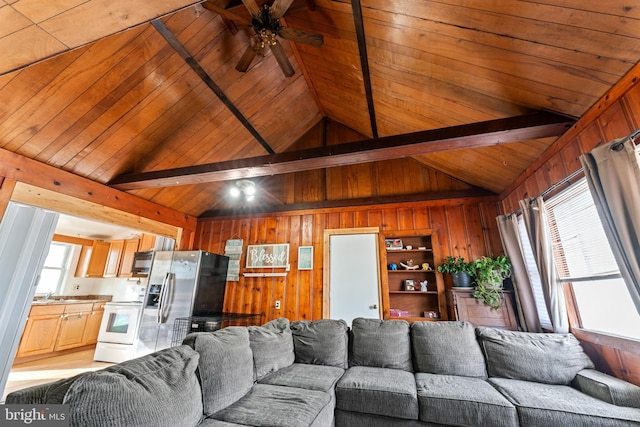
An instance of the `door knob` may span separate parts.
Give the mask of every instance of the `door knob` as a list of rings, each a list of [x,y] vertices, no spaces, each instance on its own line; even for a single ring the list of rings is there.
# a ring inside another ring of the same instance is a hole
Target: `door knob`
[[[377,304],[375,304],[369,307],[372,309],[378,309],[378,305]]]

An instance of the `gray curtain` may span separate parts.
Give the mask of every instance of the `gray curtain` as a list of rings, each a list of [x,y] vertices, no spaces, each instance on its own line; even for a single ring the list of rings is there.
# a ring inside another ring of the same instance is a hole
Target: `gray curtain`
[[[580,159],[583,165],[587,181],[603,226],[619,268],[639,313],[640,310],[640,163],[632,138],[619,139],[595,148],[591,153],[582,155]]]
[[[567,333],[569,328],[564,295],[558,272],[554,260],[551,239],[543,197],[538,197],[534,199],[527,199],[519,201],[527,231],[540,276],[545,302],[554,332],[559,333]]]
[[[516,303],[520,314],[520,325],[523,330],[529,332],[542,332],[534,296],[527,270],[518,228],[518,223],[516,215],[501,215],[496,218],[500,235],[504,249],[512,265],[512,278]]]

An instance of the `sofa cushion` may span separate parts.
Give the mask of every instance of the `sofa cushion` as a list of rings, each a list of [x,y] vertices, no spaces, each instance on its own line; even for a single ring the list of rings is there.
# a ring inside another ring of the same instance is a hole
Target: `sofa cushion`
[[[413,322],[410,328],[414,366],[417,372],[483,378],[487,377],[484,357],[476,338],[474,326],[470,323],[461,321],[441,322]]]
[[[202,395],[196,373],[199,357],[198,353],[186,346],[179,346],[153,353],[134,360],[130,363],[118,365],[115,369],[97,371],[83,375],[71,384],[62,403],[69,405],[70,425],[87,427],[94,426],[196,426],[203,417]]]
[[[572,384],[575,388],[591,396],[618,406],[624,406],[640,408],[640,387],[633,384],[592,369],[586,369],[578,372]]]
[[[420,421],[453,425],[510,427],[519,425],[516,409],[511,403],[483,379],[460,376],[415,373],[419,405]]]
[[[351,334],[351,343],[350,366],[363,366],[398,369],[413,372],[411,357],[411,346],[409,332],[409,322],[402,320],[387,320],[357,318],[352,321]]]
[[[283,386],[294,387],[311,390],[324,391],[333,394],[333,389],[337,381],[341,378],[345,371],[344,369],[330,366],[295,363],[291,365],[263,378],[259,383],[263,384],[278,385]]]
[[[228,327],[214,332],[206,332],[190,334],[185,338],[184,343],[189,345],[200,354],[199,373],[201,379],[204,405],[204,413],[208,415],[214,413],[236,401],[249,392],[253,384],[253,358],[249,342],[249,335],[247,329],[243,327]]]
[[[568,386],[545,384],[527,381],[499,378],[491,378],[487,380],[516,406],[519,416],[521,426],[569,426],[592,427],[627,427],[640,425],[640,409],[616,406],[587,395]]]
[[[251,426],[307,427],[332,426],[334,407],[328,394],[324,392],[287,387],[262,384],[256,384],[248,395],[226,408],[211,416],[211,418],[225,422]]]
[[[348,324],[343,320],[324,319],[311,322],[304,320],[291,323],[295,355],[295,361],[299,363],[314,364],[332,366],[345,369],[348,367]]]
[[[387,416],[406,419],[418,419],[418,405],[415,378],[412,373],[401,370],[395,369],[356,366],[348,369],[336,385],[337,408],[342,410]]]
[[[289,320],[285,318],[281,318],[270,321],[262,326],[248,326],[250,344],[253,355],[254,365],[254,378],[257,382],[267,375],[277,371],[294,363],[295,359],[292,334]]]
[[[531,333],[508,331],[484,327],[478,327],[476,331],[486,359],[488,373],[490,377],[498,377],[552,384],[570,384],[579,371],[586,368],[593,368],[593,364],[580,345],[579,341],[571,334],[561,334]]]

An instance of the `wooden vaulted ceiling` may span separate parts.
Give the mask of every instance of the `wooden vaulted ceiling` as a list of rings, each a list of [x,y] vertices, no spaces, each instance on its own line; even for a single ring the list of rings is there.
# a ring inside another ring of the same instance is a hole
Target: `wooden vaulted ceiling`
[[[288,27],[323,34],[323,47],[282,42],[296,74],[286,79],[270,52],[253,63],[246,74],[234,70],[248,43],[248,33],[242,28],[235,34],[229,21],[189,0],[146,2],[82,0],[0,0],[0,147],[104,184],[116,184],[133,194],[197,217],[207,211],[234,207],[226,195],[229,178],[260,176],[260,184],[269,194],[260,203],[283,206],[295,200],[280,187],[300,183],[317,184],[317,170],[349,164],[378,164],[370,170],[390,170],[380,163],[409,156],[435,180],[449,180],[448,189],[481,189],[500,194],[555,141],[572,121],[579,118],[640,59],[640,8],[620,0],[508,0],[496,1],[410,0],[295,0],[284,20]],[[181,173],[152,188],[125,187],[129,177],[176,169]],[[157,29],[165,27],[211,81],[204,81]],[[518,122],[520,115],[544,118],[540,133]],[[197,165],[209,171],[233,172],[199,179],[187,179]],[[214,0],[215,4],[249,16],[240,1]],[[338,150],[324,145],[363,141],[344,148],[351,157],[340,164]],[[489,133],[490,138],[462,138],[455,128]],[[369,172],[372,181],[385,179],[384,173]],[[213,92],[211,82],[223,93],[223,100]],[[363,191],[350,194],[354,198],[368,195]],[[315,189],[316,199],[328,196]],[[407,136],[421,131],[417,141]],[[298,175],[308,169],[308,177]]]

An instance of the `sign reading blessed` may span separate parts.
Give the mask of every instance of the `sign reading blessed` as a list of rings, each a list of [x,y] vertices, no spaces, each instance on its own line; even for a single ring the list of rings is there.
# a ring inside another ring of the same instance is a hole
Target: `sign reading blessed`
[[[247,247],[246,268],[287,268],[289,263],[289,243],[285,244],[275,244],[253,245],[248,245]]]

